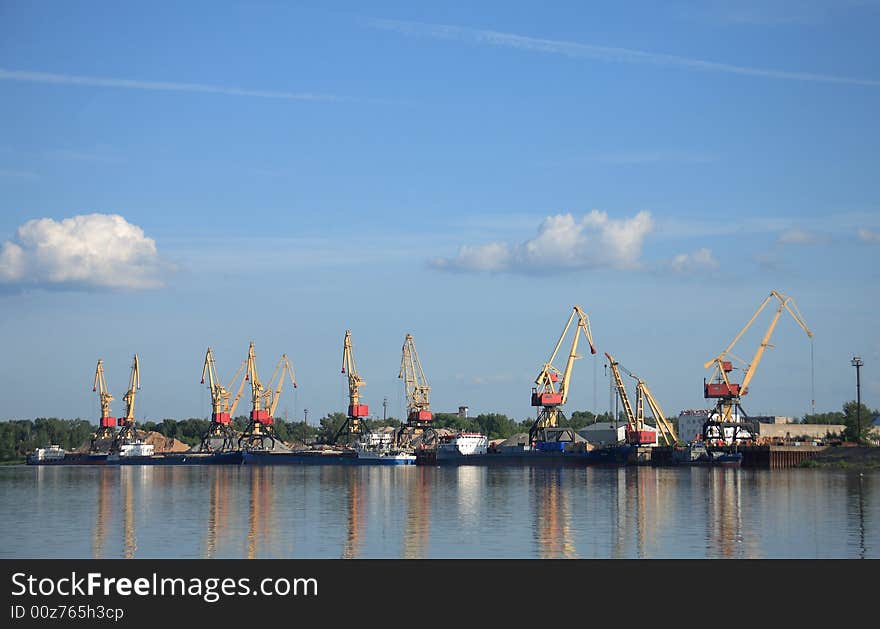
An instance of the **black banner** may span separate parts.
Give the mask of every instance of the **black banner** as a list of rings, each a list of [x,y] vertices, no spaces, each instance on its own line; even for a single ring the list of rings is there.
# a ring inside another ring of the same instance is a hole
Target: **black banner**
[[[556,620],[613,619],[619,615],[663,616],[670,613],[742,613],[761,609],[764,619],[779,615],[786,620],[814,615],[850,602],[869,600],[870,579],[864,574],[875,571],[878,563],[853,561],[591,560],[215,560],[3,560],[5,584],[7,626],[99,625],[128,626],[179,626],[190,620],[227,624],[294,617],[322,621],[325,626],[359,623],[391,614],[397,624],[422,624],[416,619],[463,622],[551,617]]]

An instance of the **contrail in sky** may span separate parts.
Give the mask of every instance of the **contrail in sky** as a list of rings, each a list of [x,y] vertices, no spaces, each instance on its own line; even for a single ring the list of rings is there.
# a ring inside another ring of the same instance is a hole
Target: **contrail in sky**
[[[323,94],[282,92],[276,91],[256,90],[191,83],[183,83],[159,81],[150,81],[110,78],[11,70],[0,68],[0,80],[20,81],[47,84],[133,89],[153,91],[168,91],[215,94],[289,100],[322,102],[334,102],[342,100],[335,96]]]
[[[691,58],[624,48],[602,46],[555,40],[536,38],[514,34],[456,26],[385,19],[370,19],[366,22],[371,27],[398,32],[407,35],[462,41],[470,43],[510,48],[604,61],[679,66],[699,70],[796,81],[832,83],[875,87],[880,85],[880,80],[867,79],[739,66]]]

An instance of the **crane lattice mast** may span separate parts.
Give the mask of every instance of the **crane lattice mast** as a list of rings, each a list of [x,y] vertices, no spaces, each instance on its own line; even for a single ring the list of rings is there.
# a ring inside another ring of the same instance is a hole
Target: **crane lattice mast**
[[[115,438],[115,431],[116,419],[110,415],[110,402],[115,399],[109,392],[106,385],[103,364],[103,359],[98,359],[93,386],[93,392],[97,392],[98,396],[101,413],[98,430],[92,437],[91,442],[91,450],[95,451],[99,441]],[[109,443],[104,447],[109,447]]]
[[[433,416],[430,410],[430,386],[425,375],[411,334],[407,334],[402,349],[402,356],[401,365],[398,377],[404,380],[407,403],[407,426],[415,428],[430,427]]]
[[[126,410],[124,417],[118,418],[117,423],[121,430],[117,434],[111,450],[117,451],[122,444],[137,438],[135,427],[135,402],[136,394],[140,387],[139,360],[138,355],[134,354],[130,377],[129,386],[123,398]]]
[[[263,407],[266,396],[266,389],[259,377],[257,369],[254,344],[252,341],[249,346],[246,368],[245,380],[251,383],[251,394],[252,408],[250,413],[248,426],[238,439],[239,448],[246,449],[274,449],[277,438],[273,427],[274,419],[270,414],[268,409]],[[270,443],[269,448],[265,448],[267,438]]]
[[[362,433],[361,418],[366,418],[369,412],[368,405],[360,403],[360,390],[366,383],[358,373],[354,357],[350,330],[346,330],[344,338],[342,364],[341,373],[347,375],[349,398],[349,402],[346,419],[330,440],[331,445],[336,443],[342,434],[347,431],[350,436]]]
[[[210,392],[212,405],[211,422],[208,429],[202,438],[201,451],[216,451],[223,452],[233,450],[235,446],[235,434],[232,428],[232,414],[234,407],[230,408],[229,399],[232,386],[242,373],[247,361],[243,361],[228,387],[223,386],[217,373],[213,349],[208,347],[205,358],[201,380],[201,384],[206,384]],[[244,378],[242,378],[235,404],[240,397],[244,382]]]

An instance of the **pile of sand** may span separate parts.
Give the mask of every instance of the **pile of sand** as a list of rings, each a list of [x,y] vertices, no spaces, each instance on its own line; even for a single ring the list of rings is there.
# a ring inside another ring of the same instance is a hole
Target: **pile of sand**
[[[175,452],[184,452],[190,450],[190,446],[174,438],[166,437],[160,433],[153,431],[145,432],[138,429],[137,436],[146,443],[154,446],[154,453]],[[95,443],[96,451],[101,452],[108,452],[112,444],[113,439],[104,439]],[[91,440],[87,440],[73,452],[82,453],[86,453],[90,451],[91,445]]]
[[[174,438],[165,436],[158,432],[152,431],[146,433],[138,431],[139,437],[146,443],[154,446],[154,452],[158,453],[171,452],[183,452],[189,450],[190,446]]]

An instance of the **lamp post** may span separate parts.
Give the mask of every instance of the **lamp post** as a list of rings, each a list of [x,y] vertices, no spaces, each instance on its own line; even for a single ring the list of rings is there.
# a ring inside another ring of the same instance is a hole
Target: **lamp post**
[[[858,428],[857,439],[857,443],[861,446],[861,425],[860,412],[861,408],[860,397],[860,369],[863,364],[862,359],[858,356],[853,356],[851,363],[856,369],[857,377],[857,424]]]

